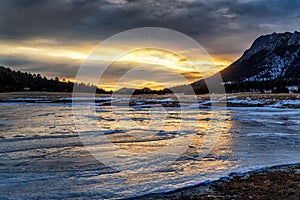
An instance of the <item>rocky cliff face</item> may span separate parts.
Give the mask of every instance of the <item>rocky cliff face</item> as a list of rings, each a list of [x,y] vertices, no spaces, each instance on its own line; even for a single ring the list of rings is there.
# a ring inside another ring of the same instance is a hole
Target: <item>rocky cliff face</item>
[[[242,57],[221,72],[224,81],[259,81],[274,80],[279,78],[296,79],[300,79],[300,32],[296,32],[292,33],[274,33],[269,35],[265,35],[257,38],[249,49],[245,51]]]

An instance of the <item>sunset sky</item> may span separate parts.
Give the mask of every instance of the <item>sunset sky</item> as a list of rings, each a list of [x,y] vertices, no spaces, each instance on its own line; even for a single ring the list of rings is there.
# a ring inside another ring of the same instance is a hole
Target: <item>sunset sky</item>
[[[111,36],[130,29],[142,27],[162,27],[176,30],[189,36],[200,43],[210,55],[218,68],[222,69],[238,58],[250,46],[254,39],[263,34],[268,34],[274,32],[293,32],[300,29],[300,0],[270,0],[266,1],[250,0],[170,0],[73,0],[0,0],[0,64],[16,70],[28,71],[34,73],[39,73],[48,77],[58,77],[73,80],[80,65],[98,44]],[[190,81],[198,80],[199,76],[193,76],[194,72],[186,68],[181,58],[171,53],[144,50],[130,54],[120,59],[117,63],[103,87],[113,89],[110,79],[114,79],[115,73],[126,65],[134,63],[145,64],[149,69],[170,66],[170,71],[181,73],[189,77]],[[110,60],[111,52],[122,51],[122,45],[109,48],[100,56],[104,60]],[[205,63],[201,56],[195,55],[191,52],[193,59],[193,64]],[[163,80],[169,70],[163,69],[163,73],[155,73]],[[149,83],[141,86],[158,87],[158,83]],[[204,76],[210,72],[209,66],[203,72]],[[127,87],[134,87],[135,83],[129,81]]]

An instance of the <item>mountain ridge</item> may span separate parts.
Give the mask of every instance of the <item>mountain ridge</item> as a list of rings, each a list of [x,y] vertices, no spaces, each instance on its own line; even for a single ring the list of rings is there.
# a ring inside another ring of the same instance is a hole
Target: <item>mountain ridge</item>
[[[289,32],[281,33],[275,33],[261,36],[256,39],[253,43],[250,48],[245,51],[241,57],[230,65],[220,72],[222,77],[225,82],[230,81],[232,82],[237,81],[251,81],[274,80],[280,78],[300,78],[300,32],[296,31],[293,33]]]
[[[223,84],[227,93],[245,92],[260,92],[277,93],[300,92],[300,32],[296,31],[294,32],[276,33],[263,35],[255,39],[251,46],[242,54],[242,56],[220,72],[210,77],[196,81],[190,84],[195,91],[190,91],[188,85],[184,85],[173,87],[172,91],[178,92],[187,91],[186,93],[190,93],[203,94],[211,92],[205,83],[215,78],[220,74],[222,78],[222,82],[214,84]],[[291,90],[288,88],[294,88]]]

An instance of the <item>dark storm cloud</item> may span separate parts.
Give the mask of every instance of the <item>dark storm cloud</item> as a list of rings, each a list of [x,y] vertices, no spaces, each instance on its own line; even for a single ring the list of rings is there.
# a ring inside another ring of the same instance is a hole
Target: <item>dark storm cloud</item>
[[[0,33],[2,38],[47,37],[70,39],[103,39],[124,30],[144,26],[160,26],[174,29],[185,33],[201,40],[201,36],[205,39],[249,32],[259,33],[269,31],[266,25],[270,23],[284,23],[288,21],[291,26],[296,26],[299,20],[288,18],[297,15],[300,11],[300,1],[296,0],[242,1],[233,0],[215,1],[187,1],[177,0],[171,1],[167,0],[159,1],[154,0],[142,1],[120,1],[88,0],[46,0],[42,1],[36,0],[10,0],[10,1],[0,1],[1,20],[0,21]]]
[[[192,37],[198,41],[211,53],[218,55],[240,55],[251,43],[258,35],[274,32],[282,32],[299,30],[300,18],[299,19],[300,7],[300,0],[270,0],[266,1],[250,0],[210,0],[204,1],[198,0],[143,0],[145,1],[132,0],[18,0],[0,1],[0,40],[12,40],[16,43],[33,38],[45,38],[59,41],[58,43],[74,44],[74,48],[77,42],[88,41],[99,41],[125,30],[139,27],[152,26],[170,28],[184,33]]]

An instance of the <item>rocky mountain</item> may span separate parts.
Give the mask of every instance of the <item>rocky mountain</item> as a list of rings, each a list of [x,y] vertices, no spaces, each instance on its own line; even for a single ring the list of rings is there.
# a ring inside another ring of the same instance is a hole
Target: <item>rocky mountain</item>
[[[275,33],[268,35],[264,35],[257,38],[249,49],[245,51],[243,55],[235,62],[221,72],[222,77],[225,82],[247,81],[266,81],[280,79],[300,79],[300,32],[296,32],[292,33],[288,32],[284,33]]]
[[[223,83],[219,83],[225,85],[226,92],[273,92],[277,93],[286,92],[300,92],[300,32],[295,31],[294,33],[287,32],[285,33],[275,33],[261,36],[255,40],[249,49],[245,51],[243,55],[236,61],[222,71],[220,73],[223,79]],[[210,92],[207,86],[207,82],[212,81],[217,76],[213,76],[204,80],[202,79],[191,84],[194,91],[191,92],[188,85],[184,85],[173,87],[172,91],[190,94],[194,92],[201,94]],[[292,91],[289,89],[293,87]]]

